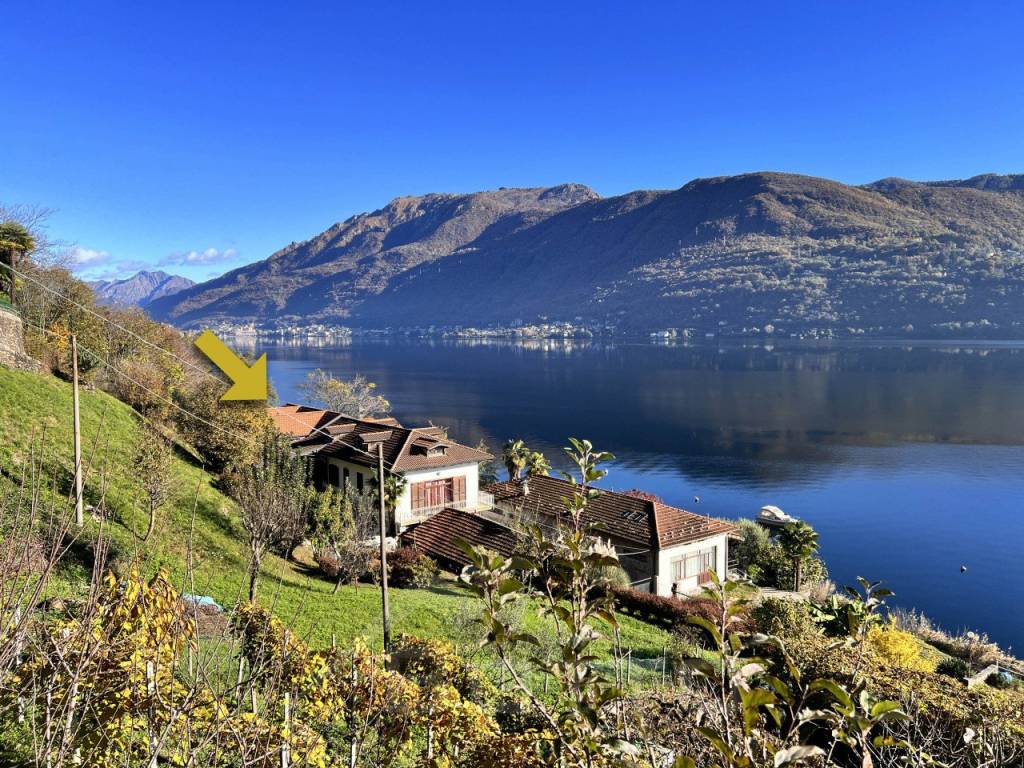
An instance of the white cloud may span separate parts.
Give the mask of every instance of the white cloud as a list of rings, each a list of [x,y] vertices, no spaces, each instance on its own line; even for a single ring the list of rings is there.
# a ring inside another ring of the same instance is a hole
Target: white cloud
[[[199,266],[217,264],[233,261],[238,257],[237,251],[232,248],[221,250],[211,247],[201,251],[195,250],[171,254],[161,259],[158,265],[165,266],[169,265],[186,266]]]
[[[72,270],[82,270],[91,269],[107,263],[111,257],[110,253],[105,251],[75,246],[70,251],[70,259]]]

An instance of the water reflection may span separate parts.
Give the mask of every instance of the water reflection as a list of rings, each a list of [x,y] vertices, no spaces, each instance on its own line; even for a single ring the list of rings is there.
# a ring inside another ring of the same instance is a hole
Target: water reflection
[[[648,469],[661,468],[701,478],[756,484],[789,483],[808,472],[828,472],[837,463],[834,446],[877,446],[908,442],[1020,443],[1024,434],[1024,354],[1017,348],[989,350],[946,348],[848,348],[682,347],[586,344],[533,346],[437,340],[420,344],[391,339],[336,348],[269,347],[274,383],[284,398],[293,397],[296,383],[313,367],[326,367],[341,374],[357,371],[378,382],[404,421],[445,423],[462,441],[498,444],[514,434],[549,449],[560,447],[566,435],[583,435],[615,452],[623,464]],[[703,460],[711,456],[739,459],[728,465]]]
[[[774,503],[820,527],[828,563],[837,581],[849,584],[858,574],[888,580],[904,604],[919,607],[946,625],[982,627],[1005,643],[1024,647],[1024,611],[1009,615],[1000,607],[1024,601],[1024,566],[1013,547],[991,547],[992,535],[1006,541],[1024,541],[1024,353],[1016,346],[806,347],[789,345],[710,347],[588,343],[524,345],[495,342],[356,340],[344,347],[314,348],[279,345],[267,346],[272,381],[284,400],[296,398],[296,386],[310,369],[323,366],[343,376],[358,372],[377,382],[402,422],[445,424],[453,437],[471,445],[483,440],[496,450],[508,437],[520,437],[558,462],[567,435],[586,437],[617,456],[608,483],[614,488],[644,487],[683,507],[699,494],[703,512],[724,516],[752,515],[763,503]],[[968,576],[960,578],[959,563],[971,565]]]

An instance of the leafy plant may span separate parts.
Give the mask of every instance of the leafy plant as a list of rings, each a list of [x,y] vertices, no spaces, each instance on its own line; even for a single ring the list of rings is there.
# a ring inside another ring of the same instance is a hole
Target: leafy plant
[[[801,521],[787,524],[779,534],[779,543],[783,551],[793,564],[794,574],[793,590],[798,592],[801,587],[801,571],[803,564],[817,552],[819,545],[817,532],[807,523]]]
[[[428,556],[414,547],[400,547],[388,556],[389,578],[389,583],[398,588],[425,588],[432,585],[439,571],[437,564]]]
[[[970,674],[970,668],[967,662],[963,659],[953,657],[949,657],[940,661],[937,665],[935,671],[940,674],[961,680],[967,678]]]
[[[502,450],[502,461],[508,473],[508,478],[510,481],[519,479],[526,464],[529,456],[529,451],[521,439],[507,441]]]
[[[565,500],[565,523],[557,538],[549,538],[539,527],[533,530],[539,559],[543,561],[546,577],[539,592],[545,603],[545,612],[557,630],[558,651],[552,661],[536,652],[530,659],[531,667],[556,679],[558,690],[552,704],[538,697],[515,664],[515,648],[524,644],[538,648],[538,638],[509,626],[503,610],[506,605],[526,597],[527,587],[518,577],[518,572],[540,572],[539,563],[520,558],[505,558],[461,542],[471,562],[461,576],[483,602],[481,621],[488,632],[484,643],[492,647],[516,686],[544,722],[549,733],[542,748],[557,762],[578,766],[614,761],[636,753],[635,747],[621,738],[610,708],[622,697],[621,689],[593,665],[593,644],[602,637],[597,628],[598,624],[617,629],[612,595],[596,576],[599,569],[618,564],[616,559],[596,547],[595,530],[581,521],[587,504],[600,493],[591,485],[607,474],[600,466],[612,456],[594,449],[590,441],[571,439],[566,452],[578,475],[563,473],[572,490]]]

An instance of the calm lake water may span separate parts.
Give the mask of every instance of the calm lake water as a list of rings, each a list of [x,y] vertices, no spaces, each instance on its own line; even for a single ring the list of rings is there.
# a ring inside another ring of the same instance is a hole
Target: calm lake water
[[[586,437],[617,456],[605,485],[618,490],[640,487],[688,509],[699,495],[699,511],[723,517],[751,516],[769,502],[811,523],[821,532],[822,554],[836,583],[852,583],[857,575],[883,580],[897,593],[894,603],[916,607],[947,628],[979,628],[1004,645],[1024,650],[1024,349],[1010,346],[674,347],[634,344],[515,344],[357,340],[344,347],[267,346],[271,379],[283,401],[301,399],[295,387],[310,370],[321,366],[343,377],[358,372],[377,382],[403,424],[447,424],[453,438],[474,445],[483,438],[493,449],[515,436],[555,459],[568,436]]]

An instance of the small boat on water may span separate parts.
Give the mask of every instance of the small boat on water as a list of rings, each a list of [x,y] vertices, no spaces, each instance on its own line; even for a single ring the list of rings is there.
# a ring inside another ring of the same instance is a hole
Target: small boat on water
[[[768,527],[782,527],[791,523],[798,522],[797,518],[787,514],[779,507],[772,505],[766,505],[762,507],[757,516],[757,521],[761,524]]]

